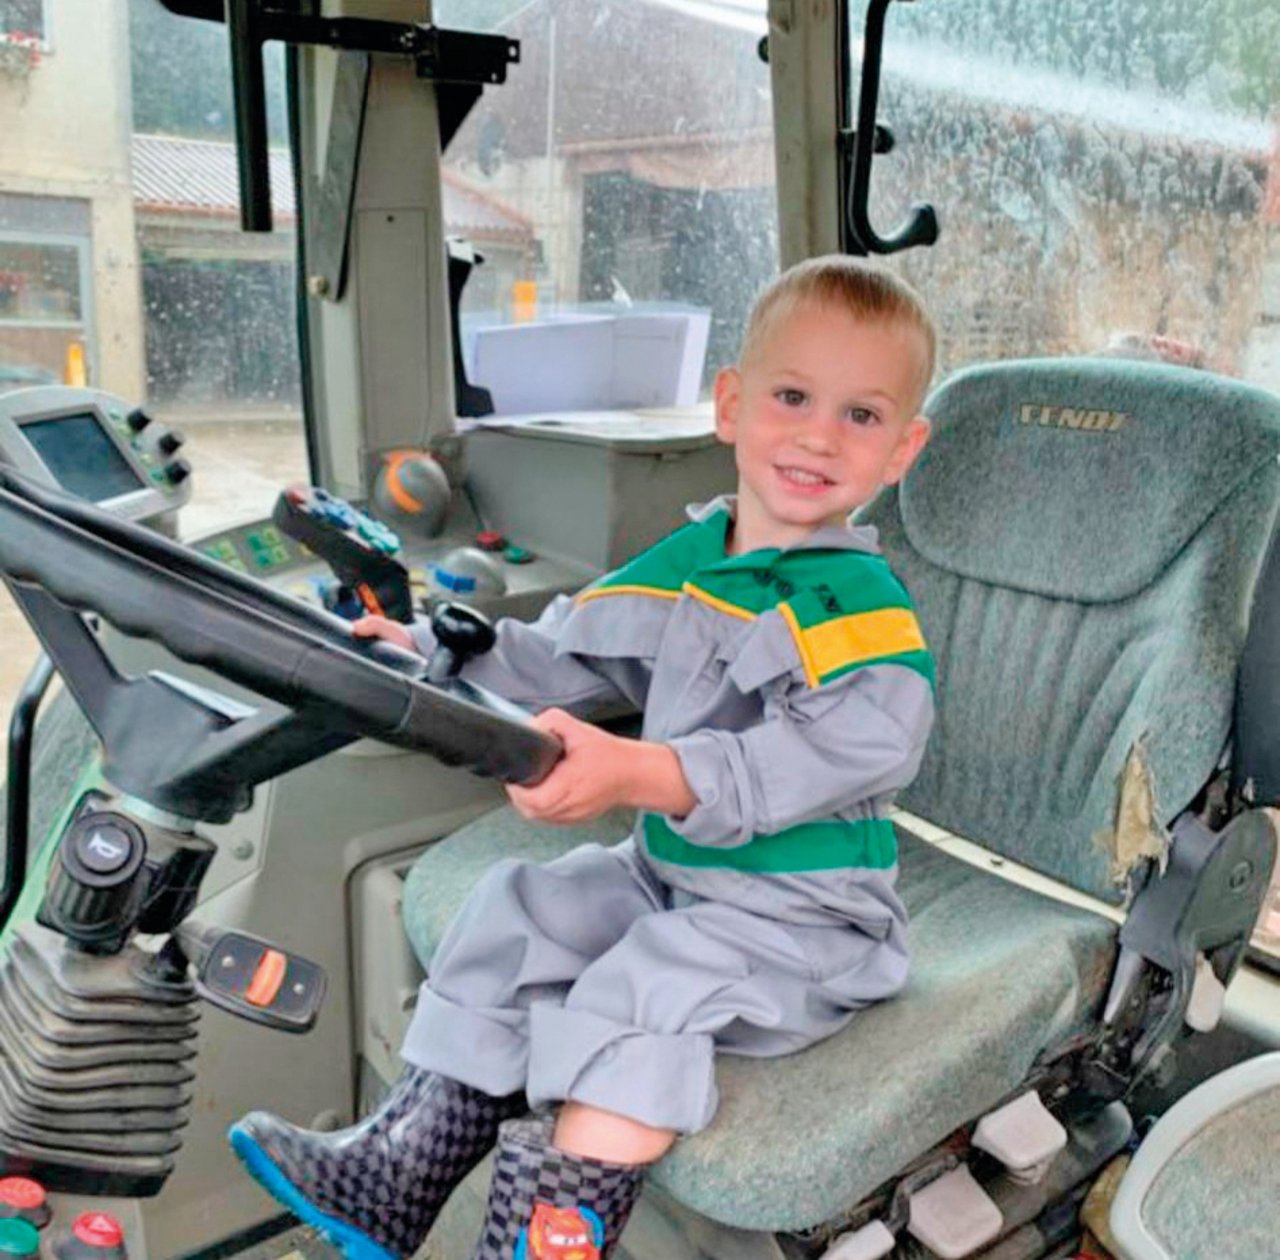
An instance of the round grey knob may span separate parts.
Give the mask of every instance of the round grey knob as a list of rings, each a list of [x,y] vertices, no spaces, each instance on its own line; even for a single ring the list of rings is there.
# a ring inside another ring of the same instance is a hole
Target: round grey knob
[[[451,492],[445,471],[433,457],[422,451],[403,450],[392,452],[385,456],[376,477],[373,496],[375,511],[379,519],[404,533],[431,538],[440,532],[449,504]]]

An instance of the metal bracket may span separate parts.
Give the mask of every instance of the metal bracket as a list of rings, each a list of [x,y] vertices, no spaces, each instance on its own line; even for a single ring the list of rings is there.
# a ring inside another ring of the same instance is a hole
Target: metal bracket
[[[414,56],[417,76],[439,82],[498,84],[505,82],[507,66],[520,60],[520,42],[507,36],[445,29],[426,23],[399,23],[363,18],[326,18],[296,13],[286,4],[249,0],[248,11],[255,40],[323,46],[352,51]],[[177,15],[217,22],[226,21],[225,0],[159,0],[163,6]]]
[[[448,30],[427,23],[407,24],[360,18],[326,18],[300,14],[267,0],[160,0],[175,15],[227,23],[230,44],[241,191],[241,225],[245,231],[271,231],[272,221],[266,142],[265,94],[262,65],[262,44],[267,41],[324,46],[352,52],[412,56],[417,77],[441,84],[459,84],[480,87],[505,83],[508,65],[520,61],[520,43],[507,36]]]

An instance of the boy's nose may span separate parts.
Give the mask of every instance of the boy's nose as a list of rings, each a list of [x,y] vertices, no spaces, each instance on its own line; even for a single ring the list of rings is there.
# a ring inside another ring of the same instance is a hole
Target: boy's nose
[[[819,412],[813,415],[798,435],[798,439],[804,448],[815,453],[832,454],[838,449],[840,437],[840,418]]]

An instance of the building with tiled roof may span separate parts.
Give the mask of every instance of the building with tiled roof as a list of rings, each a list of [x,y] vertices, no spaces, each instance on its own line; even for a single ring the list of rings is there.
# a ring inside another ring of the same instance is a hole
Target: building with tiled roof
[[[294,283],[296,208],[288,150],[270,150],[269,165],[275,232],[251,234],[239,231],[239,186],[235,145],[227,142],[142,134],[131,139],[131,174],[147,320],[146,352],[149,394],[164,403],[198,406],[221,399],[293,405],[297,397],[297,357],[294,342]],[[486,260],[477,276],[491,292],[499,292],[527,274],[535,256],[536,244],[532,221],[494,197],[473,187],[453,171],[442,175],[446,232],[471,240]]]

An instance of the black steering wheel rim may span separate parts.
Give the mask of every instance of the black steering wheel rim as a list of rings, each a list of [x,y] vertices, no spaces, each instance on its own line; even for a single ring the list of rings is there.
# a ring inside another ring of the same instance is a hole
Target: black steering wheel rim
[[[10,581],[38,586],[64,607],[97,613],[123,633],[155,640],[183,661],[204,667],[292,710],[305,711],[312,724],[428,753],[451,765],[460,765],[507,782],[532,783],[544,777],[562,752],[558,740],[530,726],[527,713],[479,688],[428,684],[422,658],[381,641],[356,639],[345,622],[139,526],[0,466],[0,570]]]

